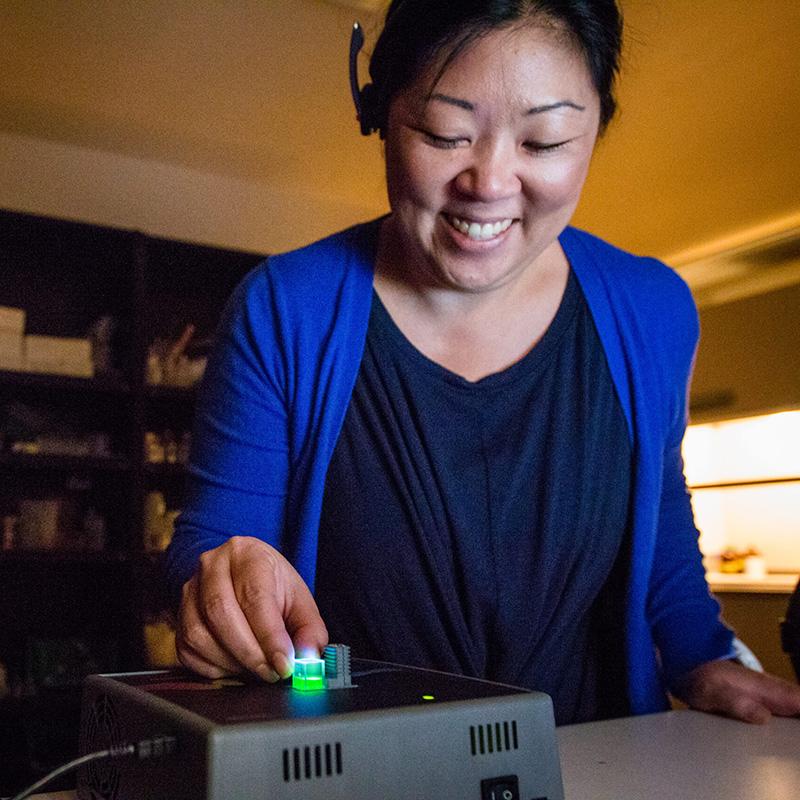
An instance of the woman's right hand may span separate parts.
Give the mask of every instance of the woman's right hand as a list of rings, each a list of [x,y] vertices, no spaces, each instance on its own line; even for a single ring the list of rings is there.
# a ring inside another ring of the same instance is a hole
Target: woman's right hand
[[[291,676],[295,652],[321,652],[328,640],[328,634],[310,591],[292,565],[275,549],[258,538],[237,536],[218,547],[202,554],[196,574],[183,586],[176,643],[178,657],[184,666],[206,677],[216,678],[248,671],[270,682]]]

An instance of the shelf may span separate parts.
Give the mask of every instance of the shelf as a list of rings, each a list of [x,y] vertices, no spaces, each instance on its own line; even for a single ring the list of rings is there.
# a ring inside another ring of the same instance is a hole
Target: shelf
[[[41,687],[33,690],[27,689],[21,692],[16,692],[0,698],[0,714],[3,709],[8,713],[16,713],[34,710],[41,710],[42,706],[48,707],[52,704],[62,705],[66,703],[72,705],[79,701],[82,693],[82,683],[73,686]]]
[[[87,378],[50,374],[9,371],[0,370],[0,386],[60,391],[64,390],[97,394],[124,395],[131,393],[129,385],[121,379],[102,377]]]
[[[20,501],[51,497],[65,500],[57,525],[63,549],[0,551],[0,655],[7,664],[24,664],[26,640],[34,636],[50,638],[90,637],[105,640],[111,630],[119,651],[119,666],[131,671],[147,666],[143,621],[170,608],[162,580],[163,552],[144,553],[144,507],[148,492],[161,491],[174,508],[181,504],[186,468],[181,464],[146,464],[146,434],[155,433],[161,445],[168,443],[167,432],[185,449],[199,386],[146,385],[145,380],[149,347],[157,340],[175,339],[188,323],[195,325],[198,339],[211,338],[232,289],[265,256],[223,250],[100,226],[0,210],[0,305],[26,310],[25,332],[56,337],[83,337],[98,320],[109,316],[115,324],[110,342],[113,373],[91,378],[0,369],[0,405],[9,407],[5,428],[5,452],[0,452],[0,516],[21,516]],[[79,550],[79,544],[99,541],[80,532],[90,508],[105,519],[107,551]],[[20,735],[9,754],[0,751],[0,785],[14,762],[27,769],[33,761]],[[54,450],[88,455],[11,452],[11,440],[37,440]],[[30,537],[12,541],[47,544],[52,540]],[[27,716],[43,719],[52,728],[47,716],[34,711]],[[91,452],[110,452],[111,456],[91,456]],[[0,704],[0,718],[10,706]]]
[[[800,477],[793,477],[788,477],[745,480],[733,481],[726,481],[715,483],[693,484],[688,487],[691,491],[717,489],[753,487],[778,484],[795,483],[800,483]]]
[[[188,402],[192,402],[196,397],[199,387],[197,384],[189,387],[173,386],[160,384],[153,385],[149,384],[145,386],[145,394],[148,398],[153,399],[174,400]]]
[[[155,477],[170,478],[175,479],[184,477],[186,474],[186,465],[179,463],[146,463],[144,469],[147,474]]]
[[[63,456],[59,455],[39,454],[35,455],[10,453],[0,453],[0,466],[11,469],[28,470],[59,470],[79,472],[114,472],[121,473],[130,470],[130,464],[126,458],[117,457]]]
[[[129,554],[113,551],[97,551],[74,549],[53,549],[49,550],[23,549],[0,550],[0,566],[7,565],[53,564],[120,565],[126,564],[130,559]]]
[[[166,550],[150,550],[138,549],[131,552],[131,558],[141,563],[145,563],[149,566],[161,567],[165,555]]]
[[[712,592],[739,592],[762,593],[768,594],[773,593],[791,593],[797,584],[800,574],[796,573],[769,573],[762,578],[758,578],[741,573],[708,572],[705,577]]]

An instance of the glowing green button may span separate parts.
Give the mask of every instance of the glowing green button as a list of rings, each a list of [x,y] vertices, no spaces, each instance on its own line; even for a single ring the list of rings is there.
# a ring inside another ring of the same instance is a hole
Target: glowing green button
[[[325,673],[324,660],[319,658],[296,658],[294,662],[294,669],[292,679],[292,688],[302,691],[317,691],[325,689]]]
[[[435,700],[435,699],[434,695],[427,694],[422,696],[422,699],[426,701],[431,701]]]

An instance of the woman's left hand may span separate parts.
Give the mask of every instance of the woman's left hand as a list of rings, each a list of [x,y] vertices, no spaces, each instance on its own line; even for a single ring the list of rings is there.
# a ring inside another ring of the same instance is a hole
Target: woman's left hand
[[[751,723],[764,724],[773,716],[800,716],[800,685],[796,685],[772,675],[751,670],[732,660],[721,660],[703,664],[688,673],[679,680],[674,688],[674,695],[694,709],[719,714]]]

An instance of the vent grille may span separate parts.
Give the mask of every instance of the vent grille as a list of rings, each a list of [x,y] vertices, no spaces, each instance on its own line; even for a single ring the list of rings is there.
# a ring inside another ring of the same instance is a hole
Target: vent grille
[[[472,756],[482,755],[519,749],[517,721],[507,721],[490,723],[482,725],[470,726],[470,743]]]
[[[342,774],[343,770],[342,748],[341,743],[336,742],[284,749],[282,757],[284,782],[288,782],[324,778]]]
[[[95,699],[84,722],[81,738],[81,751],[87,753],[121,746],[122,742],[119,715],[110,697],[102,692]],[[118,800],[121,776],[118,768],[113,760],[104,760],[89,763],[83,767],[86,787],[92,800]]]

